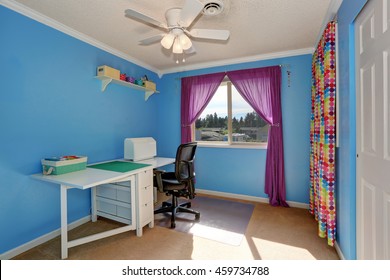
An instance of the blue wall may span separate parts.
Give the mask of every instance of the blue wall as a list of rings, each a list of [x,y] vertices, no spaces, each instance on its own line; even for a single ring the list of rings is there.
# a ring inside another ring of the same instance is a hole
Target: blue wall
[[[282,85],[282,102],[287,200],[308,203],[309,173],[309,150],[311,55],[296,56],[165,75],[160,81],[156,74],[0,6],[0,80],[0,225],[0,254],[13,249],[60,227],[59,187],[31,179],[28,175],[40,172],[40,159],[49,156],[69,154],[87,155],[89,163],[123,157],[123,138],[130,137],[152,136],[157,139],[159,156],[174,156],[180,140],[180,77],[230,70],[288,64],[289,68],[283,68]],[[197,188],[261,197],[266,197],[263,191],[266,150],[199,148],[197,156]],[[153,96],[145,103],[143,93],[116,85],[110,85],[102,94],[100,81],[94,79],[97,65],[109,65],[139,78],[145,74],[157,83],[160,94]],[[85,217],[90,211],[90,197],[87,191],[70,190],[69,195],[69,222]],[[291,71],[291,82],[289,86],[286,71]]]
[[[97,66],[106,64],[138,77],[145,75],[158,82],[158,78],[151,72],[60,32],[0,6],[0,199],[0,254],[59,228],[60,220],[59,187],[52,184],[44,183],[31,179],[30,174],[41,172],[40,159],[44,157],[69,154],[88,155],[88,163],[123,157],[123,140],[127,137],[137,137],[149,135],[157,138],[156,113],[157,103],[152,97],[145,103],[143,93],[116,85],[108,85],[106,92],[101,92],[101,82],[94,78]],[[69,222],[85,217],[90,211],[90,197],[88,191],[70,190],[69,195]]]
[[[346,259],[356,259],[356,157],[356,111],[355,88],[355,78],[354,74],[355,70],[354,27],[353,22],[367,1],[368,0],[344,0],[338,12],[338,26],[339,62],[338,68],[339,74],[339,82],[338,86],[339,94],[339,146],[337,150],[337,172],[336,176],[337,196],[337,241]]]
[[[172,74],[163,77],[161,87],[164,94],[159,97],[159,124],[165,129],[159,132],[159,151],[166,156],[173,156],[177,146],[180,142],[180,77],[191,76],[209,73],[248,68],[263,67],[273,65],[287,64],[290,68],[282,68],[282,105],[285,158],[285,168],[287,200],[304,203],[309,203],[309,144],[311,97],[311,55],[302,55],[300,56],[290,57],[204,69]],[[266,150],[217,148],[199,147],[196,155],[197,188],[214,191],[261,197],[267,197],[264,192],[264,181]],[[291,71],[291,81],[288,85],[287,70]]]

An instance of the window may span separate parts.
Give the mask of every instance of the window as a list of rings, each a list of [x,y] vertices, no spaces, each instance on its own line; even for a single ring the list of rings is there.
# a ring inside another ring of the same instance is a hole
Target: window
[[[193,127],[193,139],[199,142],[210,143],[227,144],[231,145],[238,144],[263,144],[267,144],[268,136],[268,130],[269,126],[253,109],[242,97],[234,86],[228,79],[221,83],[221,84],[213,97],[201,115],[196,121]]]

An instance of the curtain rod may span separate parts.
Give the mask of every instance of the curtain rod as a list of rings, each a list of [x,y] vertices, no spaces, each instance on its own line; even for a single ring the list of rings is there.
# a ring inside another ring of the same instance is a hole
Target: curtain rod
[[[279,64],[277,65],[271,65],[262,67],[248,68],[247,69],[263,68],[267,67],[278,66],[282,68],[290,68],[290,64]],[[175,80],[179,80],[185,77],[191,77],[204,75],[202,73],[201,75],[197,75],[187,76],[176,77]],[[222,72],[226,74],[226,73],[230,71],[221,71],[218,73]],[[205,75],[210,74],[212,73],[206,73],[208,74],[204,74]],[[237,69],[240,70],[245,70],[243,69]],[[231,71],[235,71],[237,70],[233,70]],[[217,73],[219,72],[215,72],[213,73]]]

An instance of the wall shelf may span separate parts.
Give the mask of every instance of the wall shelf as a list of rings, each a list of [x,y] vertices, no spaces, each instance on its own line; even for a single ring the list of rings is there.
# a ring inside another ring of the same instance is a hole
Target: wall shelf
[[[106,89],[106,88],[110,83],[119,84],[119,85],[135,89],[136,90],[144,91],[145,93],[145,101],[148,100],[149,97],[155,93],[159,93],[159,91],[155,91],[132,83],[120,80],[114,79],[110,77],[104,76],[95,76],[96,79],[99,79],[102,83],[102,87],[101,89],[103,93]]]

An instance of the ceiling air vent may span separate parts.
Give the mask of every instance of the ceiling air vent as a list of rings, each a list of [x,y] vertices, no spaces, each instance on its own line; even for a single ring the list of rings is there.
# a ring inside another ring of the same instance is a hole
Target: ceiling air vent
[[[220,14],[223,10],[223,2],[219,0],[212,0],[210,1],[206,1],[206,4],[205,2],[204,7],[202,13],[205,15],[210,16],[214,16]]]

